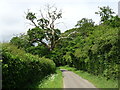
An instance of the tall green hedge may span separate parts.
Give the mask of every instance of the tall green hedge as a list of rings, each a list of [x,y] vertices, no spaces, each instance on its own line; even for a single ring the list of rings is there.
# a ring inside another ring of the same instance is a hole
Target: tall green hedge
[[[106,77],[108,78],[106,79],[112,78],[116,79],[118,78],[120,62],[119,58],[118,58],[120,54],[119,49],[119,39],[120,41],[119,34],[119,28],[112,28],[108,26],[99,26],[94,29],[94,30],[89,36],[83,39],[80,39],[79,45],[77,49],[75,50],[74,54],[79,63],[79,68],[77,63],[76,62],[77,66],[76,67],[82,70],[88,71],[88,72],[93,74],[96,75],[102,75]],[[75,60],[74,58],[73,62]],[[79,36],[78,38],[80,38]]]
[[[20,88],[25,87],[30,84],[41,80],[47,75],[54,72],[55,70],[55,65],[53,61],[49,59],[44,58],[40,58],[37,56],[32,55],[28,53],[25,53],[23,50],[17,49],[17,47],[13,45],[7,44],[3,44],[2,51],[2,74],[3,78],[2,83],[3,88]]]
[[[58,66],[68,64],[66,65],[72,66],[76,68],[81,70],[86,71],[95,75],[101,75],[107,77],[107,79],[114,78],[114,79],[118,79],[119,74],[120,70],[119,71],[120,63],[120,58],[119,60],[120,52],[119,46],[120,38],[120,28],[113,28],[109,26],[101,25],[90,28],[76,28],[71,30],[69,30],[62,34],[67,36],[67,34],[71,37],[72,35],[70,36],[69,33],[77,31],[76,32],[78,33],[74,33],[72,39],[64,39],[59,43],[58,44],[54,50],[52,57],[52,58]],[[87,29],[87,36],[84,36],[82,32],[81,34],[81,30],[84,31],[86,29]]]

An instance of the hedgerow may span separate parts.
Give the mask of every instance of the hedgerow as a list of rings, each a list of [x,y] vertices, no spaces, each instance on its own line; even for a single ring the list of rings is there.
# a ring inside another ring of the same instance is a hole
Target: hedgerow
[[[19,49],[18,50],[16,46],[8,44],[3,44],[2,51],[2,74],[3,78],[2,83],[3,88],[20,88],[24,87],[23,88],[32,83],[34,83],[41,80],[47,75],[51,73],[54,73],[55,69],[55,65],[53,61],[49,59],[44,58],[40,58],[37,56],[32,55],[28,53],[25,53],[25,51]]]
[[[67,65],[72,66],[80,70],[86,71],[92,74],[97,75],[101,75],[109,79],[113,78],[114,79],[118,79],[119,73],[119,66],[120,62],[119,58],[118,58],[120,54],[119,47],[119,43],[120,39],[119,36],[120,32],[120,28],[113,28],[109,26],[101,25],[91,28],[78,28],[71,30],[69,30],[62,34],[67,34],[71,33],[71,31],[73,32],[77,31],[77,33],[75,33],[73,39],[66,39],[66,38],[60,41],[56,47],[53,52],[52,59],[53,60],[55,61],[56,65],[60,66],[61,65]],[[81,33],[81,29],[86,31],[86,29],[87,29],[86,36],[83,35],[83,33]]]

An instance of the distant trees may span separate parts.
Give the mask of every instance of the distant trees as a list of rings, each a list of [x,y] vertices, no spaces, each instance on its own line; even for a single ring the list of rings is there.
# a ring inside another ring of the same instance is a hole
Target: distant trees
[[[113,16],[112,18],[108,20],[103,23],[104,25],[108,25],[112,27],[120,27],[120,18],[117,16]]]
[[[114,13],[116,13],[112,11],[112,8],[111,10],[109,6],[102,6],[104,7],[99,7],[100,10],[97,12],[94,13],[97,14],[101,17],[100,23],[101,21],[101,23],[112,18]]]
[[[56,21],[61,18],[62,18],[62,11],[57,9],[57,8],[52,6],[52,7],[48,5],[47,7],[46,14],[45,14],[40,10],[41,17],[39,19],[35,14],[35,13],[28,11],[26,17],[27,20],[31,21],[31,22],[34,26],[34,28],[30,29],[29,28],[28,34],[30,37],[31,42],[35,42],[43,44],[45,47],[49,48],[49,50],[53,50],[53,47],[54,49],[56,43],[59,38],[60,33],[61,34],[60,30],[55,28]]]
[[[31,12],[28,10],[28,12],[26,14],[26,19],[30,21],[30,25],[31,25],[34,27],[30,29],[27,31],[27,34],[21,34],[18,36],[13,37],[10,41],[10,43],[11,43],[18,46],[18,48],[23,48],[25,51],[35,55],[39,55],[40,57],[45,56],[51,53],[49,52],[53,50],[55,46],[58,42],[60,38],[61,33],[60,30],[55,27],[56,23],[60,23],[56,21],[61,18],[62,18],[62,11],[57,9],[56,7],[52,6],[48,6],[50,5],[46,6],[46,8],[45,12],[42,12],[40,9],[40,17],[37,17],[37,15],[35,13]]]
[[[15,45],[19,48],[21,48],[25,50],[25,51],[30,53],[34,55],[39,55],[41,57],[47,55],[49,53],[50,53],[48,48],[43,45],[45,44],[37,43],[36,44],[37,40],[34,40],[34,41],[33,43],[32,39],[35,39],[35,36],[36,38],[37,39],[41,38],[42,35],[39,34],[41,33],[40,30],[35,30],[35,33],[33,29],[32,34],[29,30],[28,33],[30,35],[21,34],[18,36],[13,37],[10,41],[10,43]]]
[[[92,19],[82,18],[83,19],[79,20],[75,26],[78,27],[85,27],[83,28],[89,27],[93,27],[95,22],[94,23]]]
[[[112,9],[108,6],[103,6],[105,7],[99,7],[100,9],[100,11],[94,13],[96,14],[99,14],[101,18],[100,22],[104,25],[108,25],[112,27],[120,27],[120,19],[117,15],[115,16],[112,15],[116,13],[112,11]]]
[[[11,39],[10,42],[11,43],[17,46],[19,47],[17,48],[27,48],[32,45],[31,44],[29,41],[29,36],[24,34],[20,34],[19,36],[16,36]]]
[[[87,37],[89,32],[91,31],[94,26],[94,22],[95,23],[92,19],[82,18],[81,20],[77,21],[77,24],[75,26],[80,29],[78,30],[80,31],[82,36]]]

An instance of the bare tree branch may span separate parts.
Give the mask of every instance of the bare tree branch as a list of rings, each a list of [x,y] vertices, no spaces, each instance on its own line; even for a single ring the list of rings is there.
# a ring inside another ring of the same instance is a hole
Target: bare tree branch
[[[42,11],[43,10],[39,10],[42,18],[44,18]]]
[[[43,29],[44,33],[45,34],[41,34],[41,33],[40,34],[39,29],[34,29],[36,32],[35,33],[38,33],[39,32],[39,34],[43,35],[42,39],[40,36],[39,38],[41,38],[39,42],[40,42],[45,46],[51,50],[54,48],[56,43],[55,43],[57,40],[59,36],[59,31],[54,31],[56,30],[55,27],[56,24],[55,24],[58,19],[62,18],[62,13],[61,9],[60,11],[55,7],[53,6],[55,5],[51,6],[49,4],[45,7],[47,7],[47,11],[45,14],[44,11],[40,10],[39,9],[41,17],[41,18],[36,19],[38,18],[35,16],[35,13],[29,12],[29,9],[26,17],[26,19],[30,20],[35,27],[40,28],[42,28],[40,29],[42,33],[42,31]],[[41,40],[45,39],[51,43],[48,44]],[[38,20],[37,21],[37,22],[34,21]],[[37,30],[38,30],[39,31],[37,31],[35,30]],[[57,24],[59,24],[58,22]],[[37,38],[37,34],[36,35]],[[44,16],[45,15],[47,16]]]
[[[33,26],[38,27],[34,21],[32,19],[31,22],[35,25]]]

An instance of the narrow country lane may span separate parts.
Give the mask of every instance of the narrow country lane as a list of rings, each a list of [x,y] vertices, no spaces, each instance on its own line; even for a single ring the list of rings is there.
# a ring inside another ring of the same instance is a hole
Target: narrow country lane
[[[64,88],[90,88],[88,89],[92,88],[90,89],[92,90],[93,87],[94,89],[94,90],[98,90],[97,89],[95,86],[86,80],[82,78],[74,73],[73,72],[62,69],[61,69],[63,76],[63,82],[64,86],[63,84]],[[95,89],[95,88],[96,88],[96,89]]]

